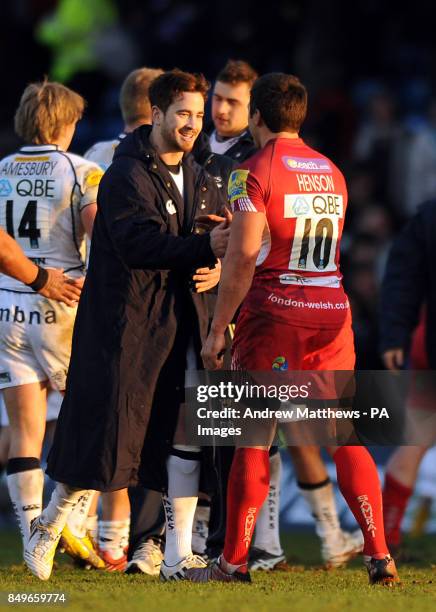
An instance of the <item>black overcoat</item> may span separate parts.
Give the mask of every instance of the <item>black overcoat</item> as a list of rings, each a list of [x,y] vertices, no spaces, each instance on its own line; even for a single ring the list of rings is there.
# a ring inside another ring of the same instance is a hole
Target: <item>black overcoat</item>
[[[77,312],[66,391],[48,461],[47,472],[53,479],[76,487],[110,491],[141,483],[151,488],[164,489],[166,482],[165,458],[172,442],[179,406],[183,399],[186,350],[189,338],[194,337],[197,354],[208,328],[207,296],[190,292],[189,279],[194,269],[213,264],[216,259],[212,251],[208,233],[199,233],[195,226],[195,216],[207,213],[220,213],[225,202],[225,190],[218,187],[216,181],[188,155],[182,162],[184,181],[184,202],[164,165],[149,142],[150,126],[142,126],[126,137],[116,149],[113,162],[103,177],[98,194],[98,210],[94,226],[88,272]]]
[[[436,238],[436,200],[423,203],[392,244],[389,254],[381,290],[380,323],[381,337],[380,346],[381,352],[396,348],[403,348],[405,352],[409,352],[413,332],[418,322],[422,306],[426,303],[426,325],[425,338],[427,355],[431,369],[436,369],[436,328],[434,324],[436,317],[436,266],[434,262],[434,253]]]

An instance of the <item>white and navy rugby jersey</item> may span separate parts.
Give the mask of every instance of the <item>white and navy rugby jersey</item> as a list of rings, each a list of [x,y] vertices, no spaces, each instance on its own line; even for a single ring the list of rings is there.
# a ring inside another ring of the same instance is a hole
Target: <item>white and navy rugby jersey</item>
[[[85,158],[96,163],[101,167],[105,172],[112,162],[113,156],[116,148],[125,136],[122,132],[118,137],[119,138],[109,141],[98,142],[88,149],[84,155]]]
[[[84,229],[80,219],[80,212],[87,206],[96,202],[98,186],[103,172],[98,165],[77,155],[62,151],[57,145],[24,146],[16,153],[7,157],[0,161],[0,226],[18,242],[27,256],[43,267],[63,268],[69,276],[78,277],[84,274]],[[31,292],[27,286],[6,275],[0,275],[0,289],[22,292]]]

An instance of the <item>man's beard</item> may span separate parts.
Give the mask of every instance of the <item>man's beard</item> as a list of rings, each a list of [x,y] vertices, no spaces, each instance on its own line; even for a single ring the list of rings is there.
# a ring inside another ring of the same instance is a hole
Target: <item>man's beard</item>
[[[164,127],[162,127],[161,132],[161,136],[169,150],[173,152],[181,152],[186,153],[191,151],[194,145],[196,138],[193,138],[191,142],[179,142],[175,137],[173,132],[168,130]]]

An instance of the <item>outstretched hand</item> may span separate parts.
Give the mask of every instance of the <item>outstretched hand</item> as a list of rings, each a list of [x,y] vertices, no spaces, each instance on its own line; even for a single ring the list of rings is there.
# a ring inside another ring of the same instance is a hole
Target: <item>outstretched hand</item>
[[[208,268],[200,268],[196,270],[191,278],[192,278],[193,289],[194,289],[196,293],[201,293],[209,290],[218,284],[220,279],[221,271],[221,263],[219,259],[218,259],[215,265],[212,269],[207,267]]]

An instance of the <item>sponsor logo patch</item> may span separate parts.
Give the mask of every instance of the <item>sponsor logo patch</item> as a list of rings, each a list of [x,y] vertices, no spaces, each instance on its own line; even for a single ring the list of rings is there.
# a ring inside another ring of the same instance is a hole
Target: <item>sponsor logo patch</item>
[[[176,208],[172,200],[171,199],[167,201],[165,205],[167,212],[171,215],[177,214],[176,213]]]
[[[366,522],[367,526],[367,530],[374,539],[376,535],[376,528],[373,515],[373,510],[367,495],[362,495],[357,497],[358,502],[359,500],[360,508],[361,512]]]
[[[284,218],[295,218],[303,216],[307,216],[313,218],[322,218],[326,217],[335,218],[343,218],[344,214],[344,203],[342,194],[328,193],[316,193],[312,194],[285,194],[284,205]]]
[[[310,205],[303,196],[298,196],[292,205],[292,208],[296,216],[305,215],[310,212]]]
[[[13,189],[10,183],[7,179],[1,179],[0,182],[0,197],[6,197],[10,195]]]
[[[272,366],[273,371],[274,370],[283,371],[287,371],[288,369],[288,363],[285,357],[283,356],[279,356],[274,359]]]
[[[237,199],[242,198],[248,198],[246,182],[250,170],[236,170],[231,173],[228,186],[228,195],[231,203],[234,203]]]
[[[332,173],[332,168],[330,164],[326,159],[320,158],[303,158],[291,156],[282,156],[282,161],[285,166],[287,170],[294,171],[300,171],[320,173]]]
[[[255,517],[257,509],[256,507],[249,507],[245,520],[244,529],[244,535],[243,540],[247,549],[249,548],[254,527],[255,523]]]
[[[85,179],[85,186],[88,187],[93,187],[98,185],[103,175],[103,173],[100,169],[96,169],[91,171],[87,174],[87,175]]]
[[[22,511],[26,512],[27,511],[39,510],[41,509],[41,505],[39,504],[32,504],[28,505],[22,506]]]

